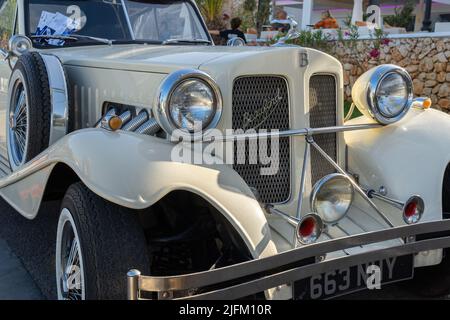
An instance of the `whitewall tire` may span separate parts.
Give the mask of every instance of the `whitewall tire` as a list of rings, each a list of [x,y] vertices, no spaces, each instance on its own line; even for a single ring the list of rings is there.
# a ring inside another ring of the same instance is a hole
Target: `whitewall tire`
[[[84,299],[88,300],[119,299],[127,299],[127,281],[126,274],[131,269],[140,269],[144,275],[150,273],[150,262],[144,230],[139,222],[137,212],[114,204],[100,197],[91,191],[83,184],[79,182],[69,187],[62,201],[60,217],[57,230],[55,268],[58,293],[58,299]]]
[[[57,231],[56,250],[56,271],[57,293],[58,300],[85,300],[86,296],[85,297],[84,268],[82,250],[80,243],[77,229],[73,218],[70,212],[67,208],[63,208],[60,214]]]

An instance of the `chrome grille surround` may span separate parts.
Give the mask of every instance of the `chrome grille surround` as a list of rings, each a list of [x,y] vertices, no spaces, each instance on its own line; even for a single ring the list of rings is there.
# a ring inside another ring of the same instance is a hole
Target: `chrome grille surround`
[[[232,128],[245,130],[252,129],[258,130],[265,129],[269,131],[272,129],[283,130],[289,129],[289,97],[288,84],[285,78],[278,76],[245,76],[236,78],[233,86],[232,97]],[[249,154],[255,155],[258,151],[258,147],[250,150],[248,141],[244,143],[235,143],[234,152],[234,163],[233,167],[241,176],[248,185],[256,190],[260,199],[264,203],[280,203],[288,201],[291,195],[290,156],[290,138],[286,137],[279,140],[279,169],[277,173],[273,175],[260,175],[260,169],[271,165],[262,165],[258,160],[258,164],[249,164]],[[271,108],[268,116],[263,118],[263,121],[255,121],[250,125],[245,120],[247,115],[260,111],[278,96],[279,102],[275,108]],[[236,163],[238,154],[245,146],[245,164]],[[267,149],[270,151],[270,138]]]
[[[310,77],[309,90],[309,102],[310,128],[333,127],[337,125],[337,88],[335,75],[317,74]],[[312,148],[311,153],[311,179],[313,185],[321,178],[328,174],[336,172],[333,166],[320,155],[316,149]],[[315,142],[335,161],[337,161],[337,133],[327,133],[318,135],[314,137]]]

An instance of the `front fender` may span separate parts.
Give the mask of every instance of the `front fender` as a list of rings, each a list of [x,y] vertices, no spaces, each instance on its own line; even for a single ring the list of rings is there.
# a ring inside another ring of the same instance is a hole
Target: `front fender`
[[[348,166],[350,171],[359,175],[361,184],[376,190],[381,186],[385,186],[388,191],[388,196],[403,201],[407,200],[411,195],[418,194],[424,199],[425,203],[424,221],[428,221],[442,219],[442,185],[445,170],[450,161],[450,115],[432,109],[424,110],[413,108],[405,118],[399,122],[391,125],[375,129],[349,132],[345,132],[344,136],[348,149]],[[348,124],[367,123],[367,118],[361,117],[348,122]]]
[[[33,219],[37,214],[48,180],[54,166],[58,163],[63,163],[70,167],[90,190],[102,197],[116,204],[133,209],[141,209],[148,208],[173,190],[186,190],[197,194],[205,199],[227,218],[240,235],[247,245],[254,258],[272,255],[278,253],[272,241],[268,224],[262,209],[249,188],[242,179],[232,168],[225,165],[207,166],[195,165],[171,161],[171,154],[174,144],[159,138],[119,131],[111,132],[100,129],[84,129],[65,136],[16,173],[0,181],[0,193],[12,206],[29,219]]]

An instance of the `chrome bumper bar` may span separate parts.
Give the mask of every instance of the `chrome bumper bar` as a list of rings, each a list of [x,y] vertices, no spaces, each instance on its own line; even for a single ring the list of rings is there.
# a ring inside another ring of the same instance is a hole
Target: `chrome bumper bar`
[[[128,274],[128,298],[132,300],[141,299],[141,292],[155,292],[161,298],[179,297],[179,299],[235,299],[251,295],[272,288],[297,281],[314,275],[380,259],[412,254],[424,251],[450,247],[450,220],[442,220],[390,228],[304,246],[269,257],[237,264],[214,270],[176,276],[160,277],[142,276],[138,270],[131,270]],[[408,239],[404,244],[326,260],[319,262],[310,262],[328,253],[398,238]],[[199,293],[194,292],[199,288],[203,290]],[[208,291],[208,286],[215,286]],[[420,240],[414,240],[420,235]]]

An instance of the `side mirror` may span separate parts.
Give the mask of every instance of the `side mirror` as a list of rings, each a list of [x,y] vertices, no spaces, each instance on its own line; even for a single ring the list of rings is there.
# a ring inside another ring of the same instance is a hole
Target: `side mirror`
[[[246,45],[245,41],[242,38],[238,37],[234,37],[236,38],[229,39],[227,43],[227,46],[244,46]]]
[[[8,47],[9,49],[9,56],[13,56],[18,57],[32,48],[32,40],[27,37],[23,35],[15,35],[10,38]]]

